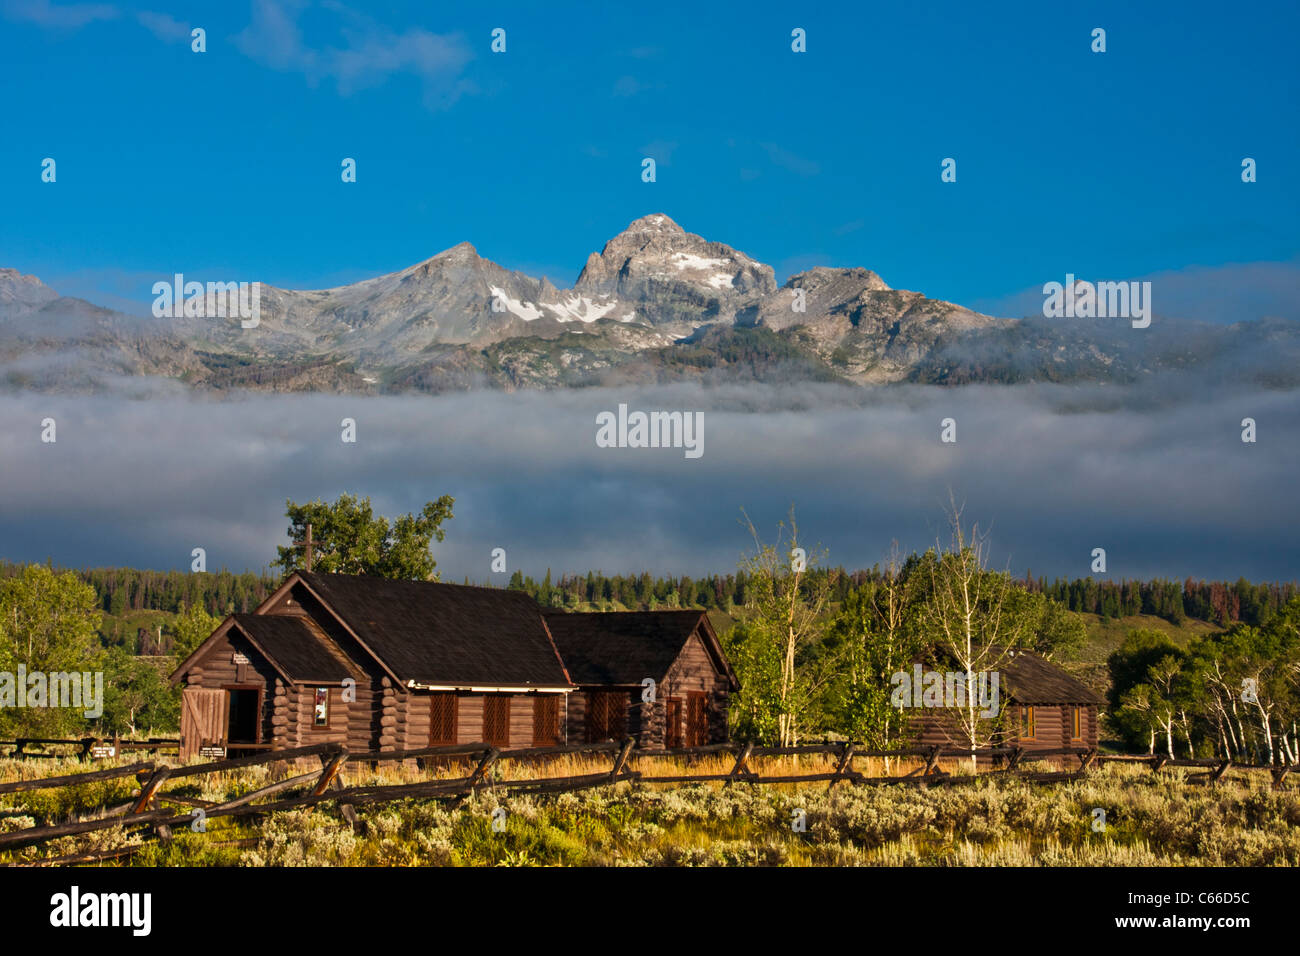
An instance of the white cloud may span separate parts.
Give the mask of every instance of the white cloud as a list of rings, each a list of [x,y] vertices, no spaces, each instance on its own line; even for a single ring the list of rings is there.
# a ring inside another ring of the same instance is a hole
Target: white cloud
[[[185,23],[176,19],[168,14],[145,11],[140,11],[135,16],[137,21],[159,39],[168,42],[190,38],[190,27]]]
[[[311,85],[332,80],[342,96],[380,84],[397,75],[412,75],[423,80],[426,106],[444,108],[475,89],[472,82],[459,76],[473,55],[459,34],[437,34],[415,26],[398,32],[361,13],[336,2],[322,5],[335,19],[335,26],[342,44],[316,48],[307,44],[298,20],[305,6],[300,0],[255,0],[251,24],[233,38],[235,46],[253,61],[279,71],[301,73]]]
[[[46,0],[7,0],[3,7],[3,13],[7,19],[32,23],[40,26],[63,29],[77,29],[94,22],[115,20],[121,16],[120,10],[112,4],[76,3],[59,5]]]
[[[1151,281],[1153,311],[1157,318],[1172,317],[1224,324],[1254,319],[1277,318],[1300,321],[1300,261],[1280,262],[1231,263],[1215,266],[1192,266],[1137,276],[1119,275],[1078,275],[1079,279],[1094,281]],[[1064,282],[1065,275],[1044,276],[1028,289],[1006,295],[982,298],[963,304],[982,313],[1010,317],[1041,316],[1044,299],[1042,284],[1051,281]]]

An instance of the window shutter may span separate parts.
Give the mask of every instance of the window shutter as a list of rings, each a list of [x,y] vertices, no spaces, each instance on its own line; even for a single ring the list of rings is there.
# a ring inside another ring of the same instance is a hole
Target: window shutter
[[[626,736],[628,696],[621,691],[595,691],[588,694],[587,735],[588,743],[596,743],[611,739],[620,740]]]
[[[430,695],[430,746],[447,746],[457,744],[457,710],[458,698],[454,692],[438,692]]]
[[[537,747],[555,746],[559,743],[558,724],[559,703],[558,696],[553,694],[542,694],[533,699],[533,745]]]
[[[687,723],[687,746],[692,747],[705,746],[708,741],[706,695],[699,692],[693,692],[688,695],[687,702],[688,706]]]
[[[665,730],[664,745],[668,750],[683,747],[682,724],[682,702],[680,698],[674,697],[666,699],[665,708]]]
[[[510,696],[503,694],[492,694],[484,696],[483,713],[484,740],[493,746],[504,749],[508,747],[510,738],[509,727]]]

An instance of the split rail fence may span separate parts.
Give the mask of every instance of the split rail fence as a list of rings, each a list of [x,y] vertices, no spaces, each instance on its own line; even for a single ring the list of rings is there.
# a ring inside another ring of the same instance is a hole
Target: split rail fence
[[[87,737],[77,738],[18,738],[14,740],[0,740],[0,748],[13,748],[7,752],[0,753],[0,757],[19,760],[36,759],[56,759],[73,756],[85,761],[102,756],[114,756],[129,752],[141,752],[160,753],[164,751],[179,751],[179,738],[151,738],[142,741],[128,740],[112,737]],[[73,752],[60,752],[66,749]],[[31,747],[40,748],[34,751]]]
[[[124,804],[100,809],[94,817],[0,833],[0,853],[65,837],[116,827],[145,828],[162,841],[172,838],[172,828],[220,818],[244,818],[333,802],[350,825],[357,826],[356,806],[414,799],[446,799],[460,803],[482,789],[524,794],[567,792],[634,781],[646,784],[681,784],[706,782],[765,784],[813,783],[928,787],[964,784],[991,776],[1009,776],[1026,782],[1053,783],[1082,779],[1093,766],[1107,762],[1146,763],[1155,773],[1166,767],[1203,768],[1205,772],[1187,777],[1189,782],[1216,784],[1228,770],[1269,771],[1278,790],[1290,773],[1300,772],[1300,766],[1261,767],[1217,759],[1172,759],[1165,756],[1103,755],[1088,747],[1028,751],[1016,746],[971,750],[934,747],[884,751],[861,749],[851,741],[768,748],[740,742],[669,750],[638,750],[630,737],[622,742],[502,751],[486,743],[352,754],[341,744],[322,744],[186,766],[159,765],[155,760],[84,773],[0,783],[0,795],[87,784],[134,776],[140,791]],[[267,764],[284,764],[318,757],[322,769],[292,775],[232,799],[217,803],[165,791],[164,786],[179,780]],[[341,772],[347,763],[376,765],[396,761],[416,761],[421,768],[462,761],[473,766],[465,776],[398,785],[343,786]],[[532,762],[570,755],[610,754],[610,770],[576,776],[502,779],[495,773],[503,761]],[[633,766],[639,759],[682,758],[689,764],[705,757],[734,756],[727,773],[658,775],[642,773]],[[751,763],[769,757],[822,755],[833,761],[833,769],[805,774],[762,774]],[[857,758],[924,759],[924,764],[894,776],[868,776],[852,767]],[[94,862],[137,853],[145,843],[112,849],[36,860],[13,865],[44,865]],[[996,768],[980,774],[951,774],[940,768],[940,760],[986,758]],[[1045,772],[1021,770],[1025,762],[1077,757],[1078,769]],[[257,840],[240,840],[234,845],[250,845]]]

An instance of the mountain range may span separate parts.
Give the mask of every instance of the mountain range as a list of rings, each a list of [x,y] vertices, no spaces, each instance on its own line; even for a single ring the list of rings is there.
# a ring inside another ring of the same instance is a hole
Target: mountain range
[[[1131,383],[1170,369],[1194,370],[1208,378],[1290,388],[1300,385],[1300,323],[1277,319],[1253,319],[1220,326],[1159,315],[1147,330],[1120,319],[997,318],[915,292],[893,289],[870,269],[819,267],[797,273],[779,287],[772,268],[731,247],[687,232],[665,214],[639,218],[589,257],[572,289],[491,263],[465,242],[400,271],[332,289],[304,291],[261,285],[259,324],[245,329],[238,318],[162,318],[133,316],[59,294],[35,277],[0,267],[0,389],[77,393],[111,391],[136,378],[172,379],[199,390],[319,391],[356,393],[443,392],[478,388],[533,389],[674,382],[838,382],[846,385],[1008,383],[1034,381]]]

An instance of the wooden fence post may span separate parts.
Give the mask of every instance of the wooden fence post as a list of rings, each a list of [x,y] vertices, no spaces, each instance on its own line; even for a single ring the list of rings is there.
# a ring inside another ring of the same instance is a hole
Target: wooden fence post
[[[156,809],[156,798],[159,789],[169,776],[171,771],[169,767],[164,766],[156,770],[148,780],[141,788],[140,796],[136,803],[128,812],[128,816],[142,813],[150,809]],[[170,827],[162,824],[154,828],[157,835],[163,841],[169,841],[173,835]]]
[[[171,774],[171,768],[164,766],[156,770],[142,786],[140,795],[135,805],[128,811],[128,815],[135,815],[146,811],[154,800],[158,790]]]
[[[748,767],[748,761],[754,749],[754,742],[750,740],[743,745],[737,756],[735,764],[729,773],[726,783],[728,786],[743,775],[753,776]]]
[[[1008,760],[1007,771],[1012,772],[1017,770],[1021,761],[1025,754],[1024,749],[1018,745],[1014,745]]]
[[[489,746],[467,782],[468,789],[472,792],[485,778],[488,771],[499,755],[500,751],[495,747]]]
[[[343,799],[341,793],[339,803],[340,813],[349,824],[355,832],[357,829],[359,822],[356,812],[353,805]],[[343,784],[341,778],[336,776],[331,783],[332,788],[346,794],[346,789]]]
[[[850,778],[854,775],[851,766],[856,745],[851,741],[846,741],[840,754],[834,769],[835,777],[830,781],[828,789],[832,788],[841,779]]]
[[[325,763],[319,779],[311,792],[311,796],[319,796],[325,793],[337,776],[342,766],[348,759],[348,752],[345,748],[336,754]],[[320,758],[324,761],[324,755]]]
[[[924,770],[922,776],[928,775],[934,772],[937,766],[941,751],[941,747],[936,745],[932,747]]]
[[[622,746],[615,757],[609,778],[611,783],[615,782],[627,763],[631,751],[635,743],[635,739],[629,736],[623,742]]]

